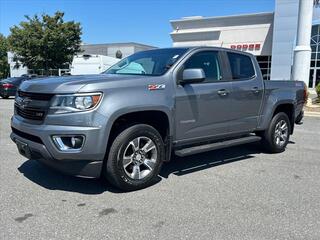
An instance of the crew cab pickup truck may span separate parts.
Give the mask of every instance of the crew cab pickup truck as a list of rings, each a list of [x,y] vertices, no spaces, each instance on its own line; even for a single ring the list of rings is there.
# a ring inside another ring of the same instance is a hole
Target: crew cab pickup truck
[[[16,144],[20,153],[30,159],[38,160],[56,169],[72,175],[90,177],[103,177],[116,187],[126,191],[139,189],[149,186],[157,178],[163,162],[169,161],[172,153],[182,157],[189,155],[256,141],[260,141],[270,153],[284,152],[290,136],[293,132],[296,119],[302,114],[303,105],[306,99],[306,85],[301,81],[263,81],[257,60],[253,55],[235,50],[211,47],[197,47],[193,48],[172,48],[151,50],[136,53],[122,60],[100,75],[56,77],[22,82],[16,96],[14,115],[11,122],[12,130],[11,138]]]

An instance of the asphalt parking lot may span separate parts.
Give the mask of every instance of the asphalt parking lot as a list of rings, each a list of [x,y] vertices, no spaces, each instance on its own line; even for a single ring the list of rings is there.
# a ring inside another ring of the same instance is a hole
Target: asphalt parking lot
[[[185,158],[176,158],[164,166],[158,183],[146,189],[128,193],[122,193],[98,180],[76,178],[62,175],[32,160],[28,160],[19,155],[15,146],[10,139],[10,119],[13,109],[13,99],[7,100],[0,99],[0,239],[173,239],[320,239],[320,118],[306,117],[303,125],[297,126],[286,151],[275,155],[263,153],[257,143],[207,153]]]

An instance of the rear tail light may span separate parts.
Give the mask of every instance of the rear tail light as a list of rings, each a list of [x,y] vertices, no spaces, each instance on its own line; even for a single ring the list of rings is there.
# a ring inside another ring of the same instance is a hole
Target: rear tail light
[[[13,88],[14,86],[14,85],[9,83],[5,83],[1,85],[4,87],[2,88]]]

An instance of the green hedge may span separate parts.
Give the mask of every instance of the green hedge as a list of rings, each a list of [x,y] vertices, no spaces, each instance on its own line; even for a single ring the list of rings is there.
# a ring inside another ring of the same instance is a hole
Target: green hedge
[[[316,91],[319,98],[320,98],[320,83],[318,83],[316,87]]]

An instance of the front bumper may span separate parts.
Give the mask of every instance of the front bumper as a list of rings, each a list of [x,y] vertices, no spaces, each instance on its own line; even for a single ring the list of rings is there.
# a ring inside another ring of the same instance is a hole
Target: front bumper
[[[30,124],[20,120],[18,116],[13,116],[11,123],[12,131],[10,138],[17,144],[19,152],[27,158],[37,160],[44,163],[49,166],[67,174],[72,175],[88,177],[100,177],[104,157],[106,148],[104,138],[106,136],[100,136],[103,131],[98,127],[67,126],[34,124]],[[53,142],[51,137],[54,135],[79,135],[85,135],[86,140],[82,149],[78,151],[68,152],[59,151]],[[25,146],[26,150],[22,150],[23,146]]]

